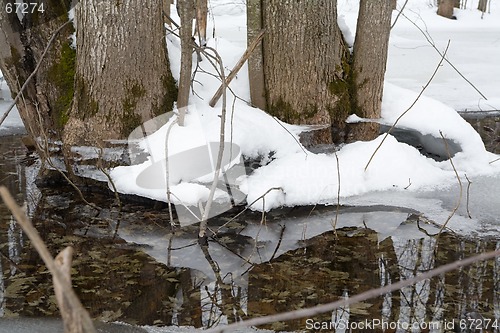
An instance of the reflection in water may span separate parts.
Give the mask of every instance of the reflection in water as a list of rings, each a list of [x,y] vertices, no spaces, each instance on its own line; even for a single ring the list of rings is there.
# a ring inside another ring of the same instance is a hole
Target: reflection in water
[[[75,248],[73,280],[77,293],[94,318],[106,321],[122,321],[139,325],[176,325],[204,327],[230,323],[244,319],[327,303],[408,278],[455,260],[500,247],[500,241],[483,239],[466,239],[450,234],[435,237],[436,227],[411,210],[388,207],[345,207],[340,210],[337,234],[332,232],[330,223],[336,212],[331,207],[301,208],[277,211],[268,214],[265,225],[261,223],[261,215],[249,212],[231,223],[225,223],[237,212],[230,212],[212,223],[224,226],[218,236],[210,241],[207,247],[197,244],[196,225],[171,232],[168,223],[168,213],[143,205],[125,204],[122,211],[107,208],[98,213],[78,202],[71,190],[63,187],[56,190],[45,189],[41,197],[30,180],[25,181],[25,170],[15,144],[2,141],[0,145],[0,178],[21,202],[27,200],[33,221],[53,254],[70,245]],[[476,315],[500,321],[500,259],[480,263],[422,281],[413,286],[312,318],[315,322],[338,323],[337,332],[350,332],[339,323],[377,319],[382,322],[416,324],[435,322],[442,324]],[[50,275],[4,207],[0,205],[0,317],[41,317],[58,315]],[[303,330],[307,328],[306,318],[264,326],[276,330]],[[92,198],[103,207],[111,207],[112,198],[107,194],[92,193]],[[400,327],[390,331],[401,332],[406,331]]]

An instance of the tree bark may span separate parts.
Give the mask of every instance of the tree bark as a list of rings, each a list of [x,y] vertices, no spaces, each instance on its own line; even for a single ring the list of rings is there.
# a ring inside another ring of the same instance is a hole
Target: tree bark
[[[391,23],[392,6],[390,1],[361,0],[360,4],[353,55],[353,66],[351,74],[354,82],[355,100],[354,110],[357,115],[363,118],[377,119],[381,117],[381,110],[384,80],[387,60],[388,45]],[[379,125],[375,122],[354,124],[349,131],[347,141],[362,140],[371,140],[378,136],[379,132]]]
[[[347,86],[334,83],[343,78],[347,64],[346,57],[346,49],[337,21],[336,0],[299,1],[293,0],[262,0],[263,26],[266,30],[263,46],[263,62],[267,108],[267,112],[289,123],[302,124],[330,125],[332,122],[342,126],[349,109],[338,104],[341,99],[338,94],[346,94]],[[320,139],[324,142],[331,142],[331,133]]]
[[[36,74],[28,84],[17,104],[18,110],[28,133],[33,137],[40,137],[43,131],[49,139],[56,140],[60,138],[61,120],[71,104],[72,94],[72,79],[68,79],[66,72],[70,72],[74,66],[74,51],[70,47],[68,39],[74,29],[68,24],[56,37],[51,45]],[[21,87],[36,68],[46,47],[54,32],[68,20],[67,12],[69,8],[69,3],[55,0],[43,2],[45,11],[42,15],[36,11],[28,13],[20,20],[15,13],[7,13],[4,6],[15,1],[0,1],[2,6],[0,13],[0,67],[13,96],[17,95]]]
[[[251,102],[252,106],[265,110],[266,108],[265,85],[263,63],[263,51],[262,42],[260,42],[250,56],[248,62],[249,81]],[[249,45],[257,36],[261,32],[263,23],[262,20],[262,15],[261,0],[247,0],[247,44]]]
[[[451,18],[453,17],[454,3],[455,0],[440,0],[439,2],[437,14],[444,17],[452,19]]]
[[[181,62],[178,97],[177,102],[177,107],[179,111],[179,120],[178,122],[180,126],[184,126],[184,117],[189,101],[189,97],[191,89],[192,61],[193,44],[192,35],[192,24],[195,11],[195,0],[186,0],[184,1],[178,2],[178,8],[181,24],[180,30],[181,50]]]
[[[77,28],[77,59],[75,72],[74,99],[69,118],[64,130],[64,143],[70,145],[80,144],[97,145],[103,140],[126,138],[129,133],[139,125],[155,116],[171,110],[175,99],[176,89],[169,67],[165,44],[161,2],[136,0],[119,1],[82,0],[76,8],[75,16]]]
[[[488,0],[479,0],[478,6],[478,10],[482,11],[483,13],[487,11],[487,6]]]

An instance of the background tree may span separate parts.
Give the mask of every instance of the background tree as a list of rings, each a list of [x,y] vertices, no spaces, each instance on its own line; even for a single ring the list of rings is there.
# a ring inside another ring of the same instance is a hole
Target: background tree
[[[261,107],[265,105],[267,112],[289,123],[310,124],[332,126],[318,136],[319,141],[325,143],[333,141],[341,141],[359,139],[371,139],[378,135],[378,129],[372,124],[370,132],[365,133],[364,125],[349,136],[345,121],[350,114],[356,113],[360,116],[376,118],[380,117],[381,98],[387,53],[388,38],[390,30],[391,1],[375,2],[366,1],[361,5],[358,26],[359,31],[353,59],[345,42],[337,22],[337,0],[320,0],[313,2],[308,1],[250,0],[248,4],[248,29],[250,37],[262,28],[266,29],[261,55],[258,50],[249,61],[250,80],[252,104]],[[265,103],[262,101],[262,93],[265,97]]]
[[[384,79],[386,68],[392,9],[390,1],[361,0],[360,5],[355,39],[353,55],[353,66],[351,74],[353,78],[355,89],[355,112],[359,117],[375,119],[380,117],[383,91]],[[349,133],[348,141],[357,140],[371,140],[379,134],[379,125],[375,122],[366,122],[353,125]]]
[[[438,9],[437,14],[444,17],[448,18],[452,18],[453,16],[453,12],[455,4],[455,0],[439,0],[438,5]]]

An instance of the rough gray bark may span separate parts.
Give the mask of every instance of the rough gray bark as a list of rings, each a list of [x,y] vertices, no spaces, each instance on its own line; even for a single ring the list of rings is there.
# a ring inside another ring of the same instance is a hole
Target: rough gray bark
[[[248,60],[249,83],[250,89],[250,95],[252,106],[265,110],[266,108],[265,85],[263,63],[263,56],[262,41],[259,44],[251,54]],[[261,32],[262,28],[261,0],[247,0],[247,44],[249,45],[257,36]]]
[[[439,0],[438,9],[437,14],[444,17],[448,18],[452,18],[453,16],[454,4],[455,0]]]
[[[486,12],[487,10],[487,6],[488,0],[479,0],[478,6],[478,10],[483,11],[481,12]]]
[[[345,71],[345,48],[340,30],[337,23],[336,0],[297,1],[293,0],[262,0],[263,26],[266,30],[263,46],[264,72],[267,107],[268,112],[289,123],[315,124],[328,125],[336,122],[342,125],[346,117],[347,109],[339,107],[339,89],[343,94],[347,89],[341,89],[334,83],[342,78]],[[322,142],[331,142],[331,138],[323,137]]]
[[[69,46],[68,37],[73,32],[70,24],[57,35],[34,78],[29,82],[23,94],[23,98],[17,103],[18,110],[28,132],[32,137],[40,136],[42,129],[51,139],[58,139],[61,126],[61,116],[69,105],[72,95],[72,88],[68,83],[65,72],[70,71],[74,63],[74,53]],[[42,14],[36,12],[25,15],[21,23],[15,13],[9,14],[4,9],[7,2],[13,3],[15,1],[0,1],[2,8],[0,12],[0,67],[13,95],[17,95],[21,87],[34,70],[54,32],[67,21],[68,4],[61,1],[54,0],[44,2],[46,11]]]
[[[76,8],[75,17],[77,28],[77,59],[76,63],[73,106],[64,130],[64,143],[70,145],[78,144],[99,145],[101,140],[126,138],[133,129],[155,116],[171,110],[176,92],[175,84],[170,72],[165,43],[161,4],[160,0],[150,1],[137,0],[119,1],[81,0]]]
[[[184,126],[184,117],[189,100],[191,84],[192,66],[192,54],[193,50],[192,31],[192,24],[195,11],[195,0],[186,0],[184,1],[178,2],[178,8],[181,24],[180,30],[181,50],[181,64],[179,82],[179,88],[177,102],[177,107],[179,111],[179,118],[178,122],[180,126]]]
[[[353,55],[353,66],[351,74],[354,82],[354,110],[357,115],[363,118],[375,119],[380,118],[384,80],[387,60],[388,45],[391,23],[392,6],[390,1],[361,0],[360,4]],[[371,140],[378,136],[379,132],[379,125],[375,122],[355,124],[350,130],[348,136],[348,141],[359,140]]]

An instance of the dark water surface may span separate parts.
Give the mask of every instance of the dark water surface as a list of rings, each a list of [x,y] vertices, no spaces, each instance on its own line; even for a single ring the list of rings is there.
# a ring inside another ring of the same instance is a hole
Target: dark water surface
[[[343,207],[340,211],[337,234],[331,230],[336,208],[328,207],[304,208],[277,210],[267,215],[264,222],[260,213],[246,213],[223,227],[217,237],[210,240],[208,248],[200,247],[196,240],[196,226],[170,231],[167,210],[144,204],[125,203],[120,213],[109,194],[83,193],[92,201],[104,208],[99,212],[82,204],[70,188],[44,189],[40,191],[32,184],[37,166],[26,155],[18,137],[1,137],[0,142],[0,183],[8,187],[20,204],[25,203],[34,223],[54,255],[68,245],[75,249],[72,274],[75,290],[93,318],[108,322],[119,321],[137,325],[180,325],[204,327],[326,303],[398,281],[465,257],[500,248],[500,237],[480,238],[466,238],[448,233],[435,237],[438,229],[417,212],[393,207]],[[267,329],[317,331],[310,325],[348,320],[352,323],[376,320],[392,325],[440,323],[442,330],[424,329],[420,331],[461,331],[460,323],[471,325],[467,318],[484,318],[489,332],[498,332],[500,327],[500,259],[479,263],[423,281],[415,285],[349,307],[312,318],[277,323],[263,327]],[[16,317],[50,318],[58,315],[50,274],[3,204],[0,204],[0,333],[3,320]],[[215,230],[237,213],[231,212],[212,221],[211,228]],[[390,326],[386,332],[411,331]],[[380,326],[364,331],[382,331]]]

